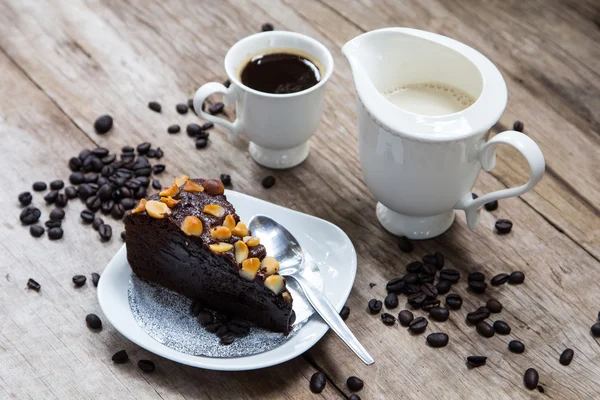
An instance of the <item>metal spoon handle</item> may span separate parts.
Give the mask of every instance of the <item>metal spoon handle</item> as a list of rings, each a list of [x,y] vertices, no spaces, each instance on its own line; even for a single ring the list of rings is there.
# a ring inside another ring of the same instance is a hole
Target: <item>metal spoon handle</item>
[[[366,350],[360,343],[343,321],[333,306],[321,291],[319,290],[299,274],[291,275],[299,284],[310,303],[317,312],[329,326],[365,364],[370,365],[374,363],[373,359]]]

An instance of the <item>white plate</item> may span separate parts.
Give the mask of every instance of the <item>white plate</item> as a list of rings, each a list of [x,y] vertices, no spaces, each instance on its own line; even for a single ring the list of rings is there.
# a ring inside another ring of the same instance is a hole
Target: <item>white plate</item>
[[[97,289],[99,302],[105,316],[116,329],[131,341],[153,353],[176,362],[200,368],[229,371],[248,370],[262,368],[282,363],[303,353],[315,344],[327,332],[328,327],[317,314],[313,315],[305,325],[289,340],[279,347],[266,352],[249,356],[232,358],[215,358],[189,355],[172,349],[158,342],[145,333],[133,317],[128,300],[128,285],[132,272],[126,258],[126,250],[124,245],[113,258],[103,272]],[[324,293],[338,311],[344,306],[351,289],[355,278],[357,263],[356,252],[348,236],[338,227],[324,220],[270,203],[235,191],[226,191],[227,198],[234,206],[241,219],[247,222],[256,214],[262,214],[270,217],[281,223],[295,236],[305,252],[309,254],[318,265],[323,279]]]

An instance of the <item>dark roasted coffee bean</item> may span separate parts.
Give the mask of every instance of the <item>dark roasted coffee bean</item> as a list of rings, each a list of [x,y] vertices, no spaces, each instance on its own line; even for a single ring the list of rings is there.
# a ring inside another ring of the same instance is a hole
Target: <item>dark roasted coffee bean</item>
[[[222,337],[229,332],[229,330],[226,324],[224,323],[216,330],[215,334],[219,337]]]
[[[156,149],[156,153],[155,158],[157,159],[161,159],[163,157],[164,153],[160,147],[159,147]]]
[[[111,129],[113,125],[113,120],[111,116],[107,115],[102,115],[96,119],[94,123],[94,127],[95,131],[99,134],[105,134]]]
[[[432,284],[433,283],[435,279],[434,276],[430,275],[427,273],[423,271],[422,271],[417,274],[418,278],[418,282],[421,284],[430,283]]]
[[[44,196],[45,203],[51,204],[55,202],[58,197],[58,193],[59,194],[57,190],[53,190],[49,192]]]
[[[471,193],[472,197],[473,200],[477,199],[479,196],[475,193]]]
[[[122,219],[124,215],[125,211],[125,210],[122,204],[115,204],[111,210],[111,213],[112,217],[118,220]]]
[[[412,312],[408,310],[402,310],[398,315],[399,324],[405,327],[409,326],[409,325],[414,318],[414,316]]]
[[[197,149],[201,149],[206,147],[208,143],[206,139],[202,138],[200,138],[195,141],[195,146]]]
[[[567,366],[571,363],[574,355],[574,351],[572,349],[568,348],[564,350],[560,356],[559,361],[562,365]]]
[[[493,211],[497,209],[498,207],[498,202],[499,201],[495,200],[494,201],[486,203],[485,206],[484,206],[487,211]]]
[[[426,295],[427,298],[431,299],[437,297],[438,293],[437,289],[434,284],[428,283],[423,283],[420,288],[422,293]]]
[[[124,211],[127,210],[133,209],[136,205],[136,201],[130,198],[122,198],[120,202],[120,206],[122,207]]]
[[[85,168],[85,161],[84,164],[84,169],[87,172],[93,171],[94,172],[101,172],[101,171],[104,166],[104,165],[100,159],[96,157],[92,156],[90,156],[91,161],[90,162],[88,166],[88,169]]]
[[[401,251],[408,253],[412,251],[413,251],[414,247],[413,243],[405,236],[401,236],[398,240],[398,245]]]
[[[349,316],[350,312],[350,308],[344,305],[339,313],[340,317],[345,321]]]
[[[155,101],[152,101],[148,103],[148,107],[153,111],[160,113],[162,108],[160,103],[159,103]]]
[[[58,207],[60,207],[62,208],[66,206],[68,202],[68,197],[63,193],[59,193],[56,200],[54,204]]]
[[[133,153],[125,153],[121,154],[120,158],[123,163],[125,163],[124,165],[134,161],[135,157],[135,154]]]
[[[509,275],[504,273],[500,273],[502,274],[495,275],[491,280],[491,285],[494,286],[498,286],[506,283],[509,279]]]
[[[384,300],[384,303],[387,309],[395,309],[398,305],[399,301],[398,300],[398,296],[394,293],[389,293]]]
[[[175,124],[171,125],[170,125],[167,130],[169,134],[174,134],[179,133],[181,129],[179,125]]]
[[[527,389],[532,390],[536,388],[537,388],[539,380],[539,375],[537,371],[533,368],[530,368],[525,371],[524,376],[524,384]]]
[[[396,320],[394,316],[388,313],[382,313],[381,315],[381,319],[384,324],[389,326],[394,325]]]
[[[91,150],[87,149],[83,149],[78,155],[78,157],[82,163],[88,156],[92,155],[91,154]]]
[[[156,151],[155,149],[152,149],[148,150],[148,151],[146,155],[149,158],[154,158],[156,155]]]
[[[275,183],[276,180],[274,176],[268,176],[264,178],[261,183],[264,188],[267,189],[271,188]]]
[[[79,172],[74,172],[70,174],[69,179],[70,183],[74,185],[78,185],[82,183],[83,183],[85,178],[83,173]]]
[[[436,299],[430,299],[424,301],[421,307],[422,310],[426,312],[429,312],[432,308],[441,306],[440,305],[440,301]]]
[[[100,275],[99,274],[94,272],[94,273],[91,274],[92,280],[94,287],[97,287],[100,279]]]
[[[220,174],[220,179],[224,186],[230,186],[231,184],[231,176],[228,174]]]
[[[416,293],[415,293],[408,296],[408,303],[413,307],[418,308],[422,307],[423,304],[426,299],[426,295],[420,292]]]
[[[76,287],[80,287],[84,285],[87,279],[86,276],[82,275],[76,275],[72,277],[72,281]]]
[[[438,294],[443,295],[449,292],[451,288],[451,284],[452,285],[450,281],[442,280],[440,280],[436,285],[436,289],[437,287]]]
[[[86,323],[89,328],[94,330],[98,330],[102,329],[102,323],[100,319],[97,315],[93,314],[88,314],[85,319]]]
[[[418,277],[417,273],[411,272],[409,273],[403,277],[405,284],[416,284],[418,281]]]
[[[44,223],[44,225],[48,228],[52,228],[61,227],[62,223],[63,222],[59,220],[53,221],[54,220],[49,220]]]
[[[147,153],[151,146],[152,145],[148,142],[143,142],[136,147],[137,152],[142,155]]]
[[[368,302],[368,307],[369,311],[371,314],[375,314],[380,312],[382,307],[382,303],[380,300],[372,299]]]
[[[515,271],[510,274],[508,282],[510,283],[508,284],[520,284],[524,282],[525,278],[525,276],[523,272],[519,271]]]
[[[264,23],[261,27],[261,29],[263,32],[268,31],[272,31],[274,30],[274,26],[270,23]]]
[[[96,184],[100,187],[110,182],[106,177],[104,177],[100,176],[96,182]]]
[[[145,168],[136,169],[135,172],[135,176],[150,176],[152,172],[152,167],[143,167]]]
[[[79,193],[79,197],[80,199],[85,201],[86,200],[93,195],[94,195],[95,192],[93,188],[90,184],[82,184],[78,186]]]
[[[449,313],[448,309],[441,307],[434,307],[429,311],[429,315],[431,319],[436,320],[434,321],[442,322],[446,321],[449,317]]]
[[[57,221],[61,220],[64,218],[65,214],[64,210],[60,209],[61,208],[56,208],[51,211],[49,217],[50,215],[50,220]]]
[[[106,156],[109,154],[109,150],[105,148],[101,147],[96,147],[90,152],[97,157],[101,158]]]
[[[437,274],[437,269],[435,265],[427,263],[428,264],[424,264],[422,272],[433,277]]]
[[[403,278],[395,278],[391,280],[386,284],[386,290],[390,293],[395,293],[397,294],[402,292],[404,287],[404,282]]]
[[[38,181],[33,184],[32,187],[34,191],[45,191],[47,188],[47,184],[44,182]]]
[[[106,178],[110,177],[111,176],[115,173],[115,169],[114,167],[109,165],[105,165],[102,169],[101,171],[101,175]]]
[[[214,126],[213,122],[207,121],[209,122],[205,122],[201,127],[202,130],[205,131],[210,129],[214,127]]]
[[[93,222],[95,217],[95,214],[92,212],[86,209],[82,211],[81,210],[80,216],[84,222],[89,223]]]
[[[455,310],[460,309],[463,303],[462,297],[461,296],[457,294],[451,293],[446,296],[445,302],[448,307]]]
[[[542,385],[538,385],[537,388],[538,392],[543,393],[544,393],[544,389]]]
[[[36,237],[40,237],[44,234],[45,230],[42,226],[36,225],[31,225],[30,228],[30,232],[31,236]]]
[[[190,313],[194,316],[198,316],[201,310],[202,311],[204,309],[204,305],[201,301],[197,300],[195,300],[191,303],[190,308]]]
[[[409,327],[408,329],[413,333],[418,334],[424,332],[428,324],[428,320],[423,317],[418,317],[414,319],[409,323]]]
[[[434,254],[425,254],[427,255],[423,256],[422,260],[424,264],[431,264],[435,266],[437,262],[437,261]]]
[[[416,284],[410,284],[405,282],[403,290],[403,292],[407,295],[418,293],[420,293],[420,285]]]
[[[182,114],[186,114],[188,111],[188,107],[186,104],[180,103],[176,105],[176,109],[177,113]]]
[[[221,102],[216,102],[209,107],[209,112],[211,115],[215,115],[220,113],[223,112],[224,108],[224,104]]]
[[[197,319],[201,326],[205,327],[210,324],[214,324],[214,317],[212,313],[207,310],[200,310],[197,314]]]
[[[479,272],[473,272],[468,275],[468,281],[475,281],[484,282],[485,280],[485,276],[483,273]]]
[[[493,299],[489,299],[486,303],[486,308],[487,308],[493,313],[500,313],[503,307],[501,303],[497,300],[492,298]]]
[[[506,219],[500,219],[496,221],[495,226],[496,230],[498,234],[506,234],[510,232],[513,226],[513,224],[510,220]]]
[[[195,137],[199,135],[200,134],[202,130],[201,126],[195,123],[191,123],[187,125],[186,130],[187,135],[191,137]]]
[[[61,180],[55,180],[51,182],[50,183],[50,189],[53,190],[59,190],[63,188],[64,186],[64,182]]]
[[[474,293],[481,294],[485,292],[487,288],[487,284],[485,282],[475,281],[469,281],[468,284],[469,287]]]
[[[511,329],[509,325],[505,322],[500,320],[498,320],[494,322],[493,327],[496,333],[503,335],[506,335],[510,333]]]
[[[312,392],[317,394],[322,392],[326,386],[326,382],[327,382],[325,373],[324,373],[320,371],[315,373],[311,376],[309,387],[311,391]]]
[[[153,164],[152,170],[154,174],[159,174],[166,170],[164,169],[166,168],[164,164],[155,164],[154,166]]]
[[[244,337],[248,335],[250,331],[250,325],[249,323],[242,320],[235,320],[228,323],[228,329],[234,334],[238,337]]]
[[[103,224],[99,226],[98,230],[101,240],[105,241],[110,240],[110,239],[112,235],[112,230],[111,226],[106,224]]]
[[[132,153],[136,150],[131,146],[125,146],[123,147],[122,147],[121,151],[124,153]]]
[[[146,197],[147,193],[146,188],[144,187],[140,187],[135,191],[134,196],[135,199],[140,199]]]
[[[98,217],[93,220],[92,225],[95,230],[98,230],[101,225],[104,224],[103,219]]]
[[[206,330],[211,333],[216,333],[223,325],[223,324],[219,322],[215,322],[217,323],[210,324],[205,327]],[[228,330],[226,327],[225,332],[225,334]]]
[[[220,344],[223,345],[228,345],[232,344],[235,340],[236,339],[236,335],[234,333],[230,332],[229,332],[225,334],[220,338]]]
[[[513,126],[513,130],[520,132],[523,132],[524,127],[524,123],[518,120],[514,122]]]
[[[101,158],[102,163],[106,165],[111,164],[116,160],[116,154],[109,154]]]
[[[94,212],[99,210],[102,204],[102,203],[101,199],[96,195],[94,195],[86,199],[86,206],[89,210]]]
[[[469,322],[473,324],[477,324],[479,322],[484,320],[490,316],[490,310],[484,307],[472,312],[471,312],[467,314],[466,319]]]
[[[348,398],[348,400],[361,400],[360,396],[359,396],[356,394],[351,394]]]
[[[111,199],[114,189],[115,189],[112,183],[108,183],[106,184],[101,186],[98,191],[97,194],[99,198],[103,201],[105,201]]]
[[[436,261],[436,265],[438,269],[442,269],[443,268],[445,264],[445,260],[443,254],[440,252],[435,252],[434,254]]]
[[[467,358],[467,362],[469,367],[472,368],[478,367],[486,365],[487,357],[483,356],[468,356]]]
[[[449,336],[445,333],[440,332],[436,333],[432,333],[427,336],[426,340],[429,345],[430,346],[436,348],[443,347],[447,345],[449,340]]]
[[[346,384],[347,384],[348,389],[352,391],[359,391],[363,388],[364,384],[362,380],[359,378],[355,376],[350,376],[347,380]]]
[[[73,199],[77,197],[78,196],[78,192],[76,187],[72,186],[68,186],[70,187],[65,188],[65,194],[68,199]]]
[[[125,187],[126,187],[131,190],[136,190],[143,185],[137,180],[135,179],[131,179],[125,182]]]
[[[47,235],[50,240],[58,240],[62,238],[64,233],[61,227],[55,227],[48,229]]]
[[[495,332],[494,328],[488,323],[485,321],[481,321],[476,324],[476,329],[479,334],[487,338],[494,336]]]
[[[597,322],[592,325],[590,329],[591,332],[594,337],[600,337],[600,322]]]
[[[155,364],[153,361],[149,360],[139,360],[137,364],[139,369],[146,373],[154,372],[155,368]]]
[[[71,171],[75,172],[80,170],[82,166],[82,161],[77,157],[71,157],[68,162],[69,168]]]
[[[408,273],[417,273],[421,271],[423,269],[424,265],[421,261],[414,261],[408,264],[407,263],[406,269]],[[410,282],[408,283],[412,283],[414,282]]]
[[[122,241],[126,241],[126,231],[122,231],[120,235],[120,236],[122,240]]]
[[[103,202],[101,206],[101,211],[103,214],[107,214],[111,213],[115,204],[113,200],[108,200],[104,202]]]
[[[41,285],[38,282],[31,278],[29,278],[27,283],[27,287],[34,290],[38,291],[41,289]]]
[[[193,111],[196,111],[194,110],[193,99],[188,99],[187,104],[189,109]]]
[[[452,269],[442,269],[440,272],[440,279],[448,280],[449,281],[453,283],[457,283],[460,278],[460,272],[456,270]]]
[[[117,352],[112,356],[112,361],[117,364],[122,364],[126,363],[129,359],[128,355],[125,350],[121,350]]]
[[[231,82],[228,78],[227,80],[223,82],[223,85],[228,88],[230,87],[231,83]]]
[[[509,342],[508,347],[511,352],[516,353],[523,353],[525,350],[525,346],[521,341],[515,340],[513,340]]]
[[[18,201],[24,206],[26,206],[30,204],[32,200],[32,196],[30,192],[23,192],[18,195]]]

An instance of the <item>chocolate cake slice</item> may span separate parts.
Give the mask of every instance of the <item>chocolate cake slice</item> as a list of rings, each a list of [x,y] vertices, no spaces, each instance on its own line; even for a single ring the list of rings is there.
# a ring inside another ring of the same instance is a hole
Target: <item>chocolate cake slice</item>
[[[158,284],[199,301],[207,308],[249,321],[270,330],[288,333],[293,322],[292,297],[286,289],[285,279],[277,273],[280,264],[273,258],[266,255],[266,250],[259,238],[253,237],[226,198],[222,182],[218,180],[190,179],[186,176],[175,179],[174,185],[141,201],[125,218],[127,258],[134,273],[141,279]]]

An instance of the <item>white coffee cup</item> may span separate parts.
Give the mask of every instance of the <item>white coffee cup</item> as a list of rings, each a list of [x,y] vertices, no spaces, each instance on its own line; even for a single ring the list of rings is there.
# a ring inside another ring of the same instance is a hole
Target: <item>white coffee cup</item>
[[[325,46],[316,40],[302,34],[284,31],[271,31],[254,34],[235,43],[226,54],[224,64],[226,73],[231,83],[228,89],[222,83],[210,82],[199,88],[194,97],[194,109],[201,118],[223,126],[229,129],[229,139],[234,140],[239,133],[244,133],[250,141],[249,150],[253,159],[263,166],[279,169],[294,167],[306,159],[309,152],[309,139],[316,131],[322,114],[324,91],[324,87],[332,73],[334,65],[332,56]],[[246,64],[256,55],[281,52],[299,54],[314,62],[321,72],[321,80],[315,85],[300,92],[285,94],[275,94],[262,92],[248,87],[241,82],[240,75]],[[237,116],[236,120],[232,122],[201,110],[202,105],[207,97],[215,93],[223,93],[225,105],[235,105]]]
[[[375,213],[383,227],[392,233],[416,239],[425,239],[439,235],[450,227],[455,217],[454,209],[465,210],[468,226],[473,229],[478,225],[481,208],[488,202],[520,195],[530,190],[543,177],[545,162],[541,150],[527,135],[516,131],[505,131],[488,140],[489,129],[498,121],[507,104],[507,88],[500,72],[488,59],[476,50],[448,37],[428,32],[406,28],[386,28],[363,34],[345,44],[342,50],[351,65],[358,97],[359,145],[360,160],[365,182],[378,201]],[[388,90],[429,82],[456,87],[469,94],[475,101],[470,107],[455,113],[435,116],[417,114],[392,104],[383,94]],[[515,148],[524,156],[530,167],[530,180],[522,186],[500,190],[473,199],[471,192],[481,169],[489,171],[495,167],[495,149],[498,144],[506,144]]]

